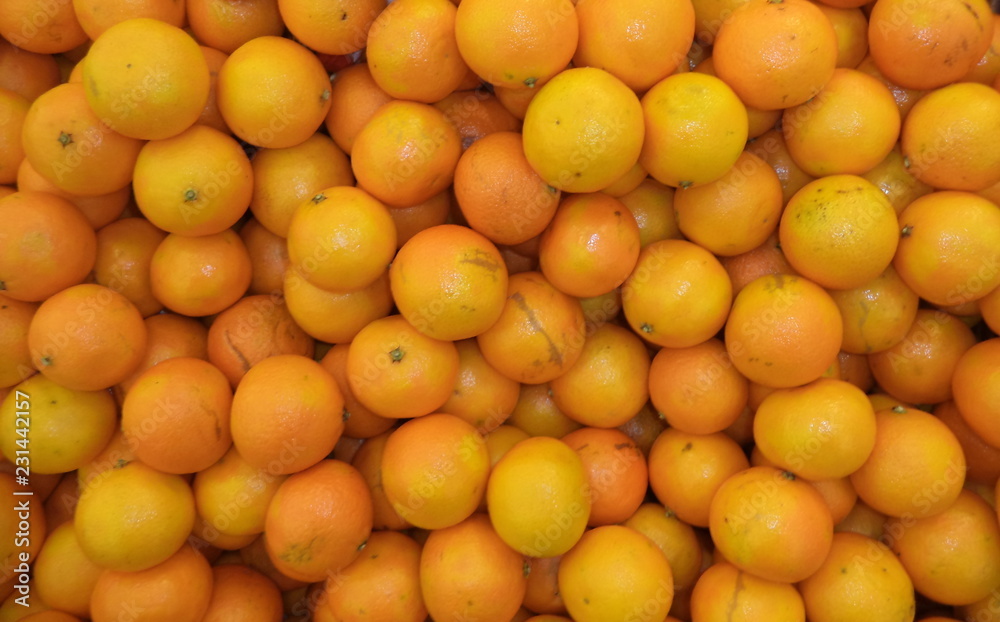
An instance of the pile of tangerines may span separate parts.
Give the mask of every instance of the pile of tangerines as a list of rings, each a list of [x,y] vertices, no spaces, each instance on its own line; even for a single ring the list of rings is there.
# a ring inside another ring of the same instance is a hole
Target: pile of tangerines
[[[392,621],[989,622],[1000,618],[1000,133],[1000,25],[983,0],[210,0],[5,0],[0,11],[0,592],[0,622]]]

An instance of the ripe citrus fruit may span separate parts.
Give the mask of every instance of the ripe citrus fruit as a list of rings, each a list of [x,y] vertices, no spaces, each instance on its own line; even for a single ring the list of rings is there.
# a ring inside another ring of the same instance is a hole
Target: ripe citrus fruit
[[[626,520],[621,524],[636,530],[646,536],[659,546],[668,558],[672,572],[675,591],[687,590],[692,587],[701,573],[704,560],[704,552],[695,529],[678,518],[674,512],[657,503],[648,502],[643,504]]]
[[[469,70],[462,58],[456,39],[455,23],[457,9],[449,0],[397,0],[380,13],[371,26],[366,43],[366,58],[374,80],[386,93],[396,98],[432,104],[446,97],[460,85]]]
[[[888,88],[875,77],[854,69],[838,68],[815,97],[804,103],[785,109],[782,116],[782,129],[789,152],[806,173],[817,177],[835,174],[864,174],[882,161],[897,142],[901,125],[899,111]]]
[[[211,599],[213,580],[212,570],[206,558],[191,546],[185,545],[161,563],[141,571],[106,571],[99,577],[91,598],[90,617],[94,622],[112,622],[133,615],[137,611],[142,611],[145,618],[159,622],[183,619],[201,619],[207,610]]]
[[[45,474],[70,472],[88,463],[96,457],[111,439],[117,425],[114,398],[105,390],[73,390],[58,384],[43,374],[36,374],[14,386],[0,404],[0,423],[4,426],[0,432],[0,449],[10,463],[20,466],[27,464],[31,473]]]
[[[939,191],[917,198],[899,215],[900,233],[899,249],[893,260],[894,266],[905,283],[922,298],[934,304],[953,305],[976,300],[986,295],[1000,284],[1000,269],[996,268],[1000,260],[1000,207],[983,197],[960,191]]]
[[[632,439],[618,429],[584,427],[569,433],[560,439],[579,454],[587,472],[591,495],[591,509],[589,526],[597,526],[621,523],[633,515],[638,509],[645,497],[648,481],[647,465],[643,455]]]
[[[873,408],[864,392],[848,382],[836,379],[822,378],[804,386],[790,389],[778,389],[766,397],[756,410],[754,421],[754,437],[756,446],[766,458],[777,466],[810,480],[821,480],[845,477],[859,468],[868,458],[875,445],[876,433],[876,420]]]
[[[723,343],[719,339],[711,338],[702,343],[684,348],[662,348],[655,354],[649,369],[649,394],[654,407],[671,427],[691,434],[710,434],[722,431],[735,422],[747,405],[749,390],[748,381],[733,365]]]
[[[905,337],[917,314],[919,298],[902,280],[891,264],[884,272],[866,284],[851,289],[830,291],[843,319],[843,337],[842,350],[849,353],[864,354],[885,350],[901,342]]]
[[[350,619],[355,612],[362,611],[379,619],[390,619],[402,622],[421,622],[426,619],[427,613],[421,592],[420,571],[421,545],[403,533],[395,531],[375,531],[370,536],[360,556],[353,562],[326,580],[324,593],[325,600],[317,605],[316,620],[320,619],[320,609],[331,611],[335,619]]]
[[[1000,124],[1000,92],[977,83],[960,83],[941,88],[929,93],[913,106],[903,125],[901,140],[901,149],[908,162],[908,171],[919,180],[939,189],[977,191],[983,190],[1000,181],[1000,152],[995,144],[984,138],[996,132]]]
[[[490,240],[469,228],[451,224],[442,224],[417,233],[398,250],[389,269],[390,288],[397,308],[410,324],[428,336],[442,340],[453,341],[475,337],[491,327],[499,318],[504,306],[508,283],[507,269],[497,248]]]
[[[396,100],[379,106],[356,135],[350,150],[352,169],[360,187],[387,205],[398,207],[408,207],[428,200],[448,188],[453,181],[455,168],[461,154],[461,139],[457,131],[441,110],[424,103]]]
[[[424,603],[433,619],[511,619],[517,611],[526,593],[525,561],[523,555],[511,548],[495,531],[489,517],[483,514],[475,514],[455,525],[431,531],[420,554],[420,585]]]
[[[435,413],[410,420],[392,431],[386,441],[381,463],[382,484],[386,497],[397,513],[409,523],[417,527],[434,530],[456,525],[471,516],[485,493],[490,464],[488,452],[482,435],[469,423],[453,415],[441,413]]]
[[[681,190],[675,194],[673,206],[677,216],[677,226],[684,236],[717,255],[728,257],[748,252],[764,243],[777,228],[784,204],[780,179],[771,167],[762,159],[751,152],[744,150],[728,171],[715,181]]]
[[[88,52],[82,76],[88,102],[98,117],[114,131],[129,137],[148,140],[167,138],[178,134],[194,124],[199,117],[209,96],[210,80],[207,62],[196,41],[180,28],[157,19],[142,17],[122,21],[107,29],[96,39]]]
[[[324,67],[315,54],[301,44],[287,38],[268,35],[249,40],[231,53],[218,72],[218,81],[216,87],[218,108],[225,122],[237,137],[253,145],[271,148],[292,147],[305,141],[323,124],[330,106],[330,80]],[[260,83],[261,77],[266,77],[266,86]]]
[[[664,619],[672,604],[674,595],[673,575],[667,558],[654,542],[636,530],[620,525],[607,525],[590,529],[572,549],[563,556],[558,570],[558,585],[566,607],[573,619],[582,622],[595,622],[604,620],[644,616],[654,619]]]
[[[724,326],[732,300],[732,286],[727,273],[717,258],[703,248],[687,240],[667,239],[652,243],[642,249],[634,269],[622,286],[622,309],[629,326],[644,339],[659,346],[677,348],[693,346],[713,336]]]
[[[149,317],[163,310],[163,304],[153,296],[150,275],[150,268],[154,252],[167,234],[144,218],[121,218],[100,229],[97,236],[97,257],[94,268],[94,280],[99,284],[117,291],[130,300],[144,317]]]
[[[720,561],[707,568],[698,579],[691,594],[691,615],[707,622],[721,622],[725,620],[739,620],[747,622],[751,620],[762,619],[785,622],[805,620],[805,611],[802,596],[788,583],[771,581],[743,571],[727,561]]]
[[[995,394],[999,385],[997,379],[1000,374],[1000,338],[993,338],[978,343],[966,351],[959,360],[951,377],[951,381],[955,404],[960,412],[963,420],[984,440],[995,447],[1000,447],[1000,434],[997,434],[997,422],[1000,417]]]
[[[354,180],[348,158],[332,139],[318,132],[297,145],[285,148],[257,149],[251,162],[252,167],[253,189],[249,205],[254,216],[265,228],[283,238],[287,237],[290,223],[296,210],[304,201],[313,197],[320,189],[353,185]]]
[[[531,167],[524,155],[521,134],[509,131],[499,131],[477,140],[463,153],[456,166],[454,180],[454,191],[459,208],[469,227],[498,244],[520,244],[540,234],[551,220],[559,203],[561,192],[546,183]]]
[[[487,505],[491,522],[502,540],[519,553],[535,557],[554,557],[567,552],[577,543],[584,532],[590,515],[591,505],[587,473],[578,454],[563,441],[547,437],[531,437],[516,444],[492,467],[487,486]]]
[[[249,40],[261,36],[280,36],[285,30],[280,14],[277,0],[251,0],[235,5],[223,0],[192,0],[185,3],[185,10],[188,26],[195,37],[204,45],[222,52],[227,55]]]
[[[974,333],[960,319],[948,313],[926,309],[919,309],[913,322],[902,340],[888,349],[872,353],[868,357],[872,373],[880,388],[896,399],[916,404],[936,404],[952,398],[952,376],[961,356],[976,343]]]
[[[893,82],[910,89],[933,89],[958,80],[976,64],[989,47],[992,38],[993,24],[989,4],[983,0],[934,2],[923,0],[907,3],[902,0],[884,0],[873,6],[869,19],[868,37],[871,56],[879,70]]]
[[[530,271],[512,275],[508,282],[507,300],[499,319],[488,329],[476,337],[485,359],[507,377],[523,383],[538,384],[550,381],[566,372],[580,357],[584,344],[585,319],[579,300],[558,290],[540,272]]]
[[[833,289],[848,289],[860,286],[881,274],[892,261],[899,241],[898,226],[895,212],[883,193],[871,183],[861,177],[843,174],[826,176],[808,183],[789,200],[782,214],[778,231],[782,249],[788,261],[795,270],[818,285]]]
[[[135,166],[133,184],[136,203],[148,220],[164,231],[195,236],[220,233],[234,225],[245,213],[253,191],[251,164],[239,143],[226,133],[204,125],[194,125],[181,133],[166,139],[149,141],[141,149]]]
[[[233,304],[245,294],[251,282],[252,263],[246,246],[236,232],[231,229],[226,229],[218,233],[194,237],[171,233],[157,247],[152,258],[150,268],[150,280],[153,296],[174,312],[194,317],[206,316],[221,312]]]
[[[326,459],[292,475],[280,485],[267,509],[264,532],[265,546],[269,557],[275,568],[288,577],[302,581],[315,582],[321,581],[345,567],[359,557],[372,528],[372,501],[367,485],[358,471],[350,465],[338,460]]]
[[[711,434],[693,434],[682,432],[674,428],[668,428],[659,433],[650,450],[648,460],[650,486],[657,499],[685,522],[696,527],[708,527],[710,504],[718,489],[728,478],[750,466],[746,455],[741,447],[731,438],[722,432]]]
[[[278,0],[277,5],[280,10],[280,17],[294,37],[313,50],[326,54],[341,55],[350,54],[365,47],[367,35],[373,21],[386,6],[386,0],[345,0],[334,4],[317,1],[304,2],[288,0]]]
[[[713,56],[719,77],[732,87],[745,104],[764,110],[779,109],[802,104],[820,92],[834,72],[837,59],[837,37],[832,25],[820,9],[806,0],[750,0],[735,8],[719,29],[713,47]]]
[[[244,297],[214,318],[208,332],[207,344],[209,361],[225,376],[231,386],[236,387],[241,379],[250,368],[264,359],[274,355],[291,354],[312,357],[314,353],[314,341],[296,323],[281,299],[276,296],[258,294]]]
[[[97,248],[96,234],[82,212],[69,201],[45,192],[16,192],[0,199],[0,216],[5,224],[0,234],[0,291],[13,299],[34,302],[39,302],[68,287],[82,282],[95,263]]]
[[[624,5],[600,0],[584,0],[576,3],[576,12],[579,23],[579,39],[573,59],[575,66],[591,66],[607,70],[637,92],[644,92],[671,73],[681,64],[686,62],[686,55],[693,41],[695,26],[695,11],[692,3],[682,0],[667,2],[656,2],[648,0],[635,0]],[[634,36],[641,31],[643,36]]]
[[[287,476],[254,466],[241,456],[235,447],[230,447],[224,456],[213,465],[196,473],[192,482],[192,487],[199,516],[220,534],[238,536],[259,534],[264,530],[266,510],[277,489]]]
[[[916,607],[912,583],[899,559],[881,542],[857,533],[835,533],[828,557],[817,571],[799,585],[809,619],[821,622],[870,620],[873,615],[887,622],[907,622],[913,620]]]
[[[503,375],[486,360],[475,339],[466,339],[454,342],[459,354],[459,372],[451,397],[439,408],[440,412],[453,414],[470,423],[482,434],[488,434],[506,421],[516,406],[519,397],[520,383]]]
[[[616,77],[604,70],[591,67],[579,67],[563,71],[543,86],[528,106],[522,131],[525,155],[530,165],[547,184],[567,192],[595,192],[615,181],[631,169],[638,160],[644,137],[643,110],[635,93]]]
[[[94,563],[104,568],[129,573],[151,568],[165,562],[183,548],[194,524],[196,515],[194,499],[190,486],[180,475],[166,474],[136,460],[112,468],[99,475],[83,488],[75,513],[74,526],[81,548]]]
[[[683,188],[708,183],[720,178],[736,163],[745,145],[749,130],[746,108],[732,88],[719,78],[701,73],[690,72],[668,76],[647,91],[640,102],[646,130],[639,161],[654,179],[668,186]]]
[[[525,89],[535,88],[565,69],[570,62],[577,47],[579,33],[578,20],[574,4],[569,0],[551,0],[537,1],[519,0],[500,6],[487,0],[471,0],[460,4],[455,20],[455,35],[461,56],[473,71],[486,81],[498,87]]]
[[[733,475],[721,485],[712,500],[710,508],[709,525],[713,541],[724,558],[740,569],[764,579],[779,582],[797,582],[810,576],[820,568],[830,550],[833,534],[833,524],[830,511],[823,498],[811,485],[788,472],[773,467],[756,466]]]
[[[953,503],[961,491],[965,479],[966,461],[958,440],[946,425],[929,413],[899,406],[876,412],[876,429],[875,446],[865,463],[850,476],[860,499],[873,508],[889,516],[906,517],[911,521],[941,513]]]
[[[332,292],[345,292],[361,289],[373,283],[386,269],[396,249],[395,227],[385,205],[366,191],[352,186],[338,186],[319,190],[299,205],[292,218],[286,235],[291,266],[313,285]]]
[[[399,419],[423,416],[432,413],[445,403],[453,391],[459,371],[459,355],[454,343],[429,337],[415,328],[402,315],[392,315],[372,321],[360,330],[351,343],[347,355],[347,378],[351,391],[360,403],[378,416]]]
[[[44,597],[49,605],[58,610],[81,616],[88,616],[90,602],[93,590],[103,569],[92,562],[81,548],[77,539],[72,521],[68,521],[51,530],[38,554],[33,567],[34,586],[40,598]]]
[[[640,234],[634,216],[619,200],[602,193],[571,195],[563,199],[541,237],[539,248],[539,265],[542,272],[560,291],[581,298],[601,295],[621,285],[632,271],[640,252]]]
[[[334,378],[326,369],[311,359],[300,355],[287,354],[267,357],[246,371],[233,396],[230,421],[233,442],[242,457],[257,468],[265,468],[275,474],[296,473],[315,464],[332,452],[343,431],[343,398]]]
[[[98,390],[108,388],[129,377],[139,365],[146,346],[147,331],[141,315],[134,305],[122,295],[109,288],[94,284],[82,284],[67,288],[50,297],[38,307],[29,327],[28,339],[33,365],[51,380],[70,389],[85,390]]]
[[[725,344],[736,369],[750,380],[771,387],[789,387],[802,385],[819,378],[836,359],[842,339],[842,321],[838,310],[830,295],[812,281],[796,276],[777,274],[759,277],[744,287],[736,297],[726,323]]]
[[[991,594],[1000,580],[1000,531],[991,506],[980,496],[969,490],[961,490],[954,502],[941,512],[931,516],[894,520],[887,523],[886,530],[892,537],[892,548],[912,580],[916,590],[937,602],[954,605],[969,605]]]
[[[649,373],[649,354],[642,340],[628,329],[614,324],[604,324],[593,331],[585,340],[579,357],[567,371],[550,381],[552,396],[557,407],[570,418],[582,424],[605,428],[621,426],[639,412],[648,400],[647,378]]]
[[[219,369],[210,363],[197,358],[177,357],[162,362],[144,372],[132,385],[123,403],[121,426],[127,441],[132,445],[137,457],[146,464],[164,472],[181,474],[198,472],[212,465],[226,453],[232,442],[229,424],[232,394],[228,381]]]
[[[24,120],[21,139],[24,146],[24,155],[39,174],[62,191],[76,195],[94,196],[114,192],[128,185],[133,177],[133,169],[143,143],[138,139],[125,136],[109,128],[87,102],[85,87],[78,83],[67,83],[50,89],[33,101]]]
[[[202,622],[221,622],[226,619],[235,622],[278,622],[283,618],[284,612],[281,592],[273,581],[261,573],[241,564],[229,564],[213,567],[212,596]]]

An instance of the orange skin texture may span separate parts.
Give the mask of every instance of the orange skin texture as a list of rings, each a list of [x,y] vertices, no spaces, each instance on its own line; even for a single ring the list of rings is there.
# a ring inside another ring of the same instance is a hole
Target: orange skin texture
[[[965,478],[966,460],[958,440],[948,427],[934,416],[919,410],[897,407],[876,412],[876,445],[865,464],[850,476],[860,499],[873,508],[889,516],[906,517],[910,520],[933,516],[946,510],[960,494]]]
[[[721,485],[711,503],[709,525],[713,540],[726,559],[743,570],[773,581],[782,582],[796,582],[809,576],[821,566],[831,546],[833,534],[832,515],[822,496],[806,482],[796,479],[787,472],[771,467],[752,467],[733,476]]]
[[[82,282],[96,261],[97,241],[93,228],[78,208],[64,199],[43,192],[16,192],[0,199],[0,216],[6,224],[0,235],[0,277],[5,295],[23,301],[40,302],[63,289]]]
[[[537,87],[564,69],[572,58],[579,39],[579,26],[575,5],[559,0],[546,0],[539,2],[516,1],[501,6],[486,0],[473,0],[459,4],[455,25],[458,48],[468,66],[486,81],[500,87],[521,89]]]
[[[94,278],[97,283],[116,290],[130,300],[144,317],[149,317],[163,310],[163,306],[152,293],[149,272],[153,254],[167,234],[143,218],[122,218],[104,227],[97,234],[97,257],[94,268]]]
[[[706,250],[688,241],[667,239],[652,243],[642,250],[634,270],[622,286],[622,301],[625,318],[634,331],[648,341],[657,345],[676,348],[693,346],[713,336],[724,326],[729,308],[732,302],[732,286],[727,273],[718,260]]]
[[[352,169],[360,187],[388,205],[399,207],[411,206],[427,200],[448,188],[452,183],[456,164],[461,154],[461,136],[441,110],[423,103],[396,100],[380,106],[356,136],[350,150]]]
[[[709,434],[722,431],[735,422],[747,405],[749,394],[749,382],[734,368],[724,345],[720,340],[713,338],[700,344],[686,348],[663,348],[656,353],[649,369],[649,390],[652,403],[672,427],[692,434]]]
[[[86,91],[86,99],[97,116],[113,130],[128,137],[150,140],[166,138],[179,134],[197,121],[208,98],[211,82],[208,64],[197,42],[180,28],[156,19],[142,17],[123,21],[108,28],[90,48],[82,72],[82,81]],[[129,50],[129,60],[123,64],[120,50]],[[137,98],[133,93],[142,93],[145,97]]]
[[[209,467],[224,455],[232,442],[229,423],[232,394],[227,378],[217,367],[200,359],[182,357],[167,360],[148,370],[138,378],[126,397],[122,409],[122,428],[128,441],[134,445],[137,457],[148,465],[168,473],[193,473]],[[162,417],[169,417],[168,424]]]
[[[917,404],[936,404],[951,398],[953,394],[951,379],[961,356],[977,342],[972,330],[954,315],[928,309],[919,309],[904,339],[897,344],[885,350],[869,354],[869,363],[878,386],[897,400]]]
[[[38,309],[29,328],[28,339],[34,366],[51,379],[69,388],[83,390],[97,390],[107,388],[127,378],[139,365],[147,341],[147,331],[141,315],[134,305],[122,295],[106,287],[94,284],[81,284],[64,290],[46,300]]]
[[[455,34],[455,16],[458,9],[448,0],[401,0],[393,3],[380,13],[371,26],[366,43],[366,57],[376,83],[392,97],[433,104],[454,91],[464,80],[469,70],[460,54]]]
[[[834,535],[830,554],[818,571],[799,585],[809,618],[818,622],[836,619],[856,621],[871,619],[873,615],[882,620],[897,622],[913,621],[915,608],[913,585],[902,564],[882,543],[874,539],[855,533],[839,533]]]
[[[348,619],[357,611],[362,610],[376,619],[389,619],[401,622],[421,622],[428,616],[420,589],[420,567],[421,545],[405,534],[392,531],[378,531],[372,533],[358,559],[339,573],[327,579],[325,586],[325,602],[318,605],[316,616],[317,621],[322,610],[329,611],[335,620]]]
[[[282,483],[268,507],[264,530],[265,546],[269,557],[277,570],[293,579],[309,582],[317,582],[347,566],[359,556],[372,529],[372,501],[367,485],[358,471],[348,464],[338,460],[326,459],[307,469],[294,474]]]
[[[568,196],[562,201],[542,235],[539,248],[539,262],[542,273],[560,290],[570,295],[582,298],[600,295],[619,287],[632,271],[640,253],[640,232],[634,216],[619,200],[601,193]]]
[[[244,375],[234,394],[231,412],[231,427],[234,444],[246,460],[255,466],[283,473],[295,473],[316,464],[331,452],[343,432],[343,398],[333,376],[311,358],[295,354],[279,354],[261,360]],[[280,467],[273,466],[276,459]]]
[[[409,324],[402,315],[390,315],[371,322],[356,335],[348,351],[347,362],[347,377],[351,390],[360,403],[379,416],[390,418],[411,418],[430,414],[446,402],[454,387],[459,371],[459,354],[453,343],[428,337]]]
[[[995,448],[1000,448],[1000,436],[997,432],[995,424],[1000,413],[998,409],[998,379],[1000,379],[1000,338],[993,338],[976,344],[960,357],[951,380],[955,403],[964,420],[982,439]]]
[[[942,604],[968,605],[991,595],[1000,577],[1000,531],[993,508],[980,496],[969,490],[961,490],[957,498],[947,509],[937,515],[906,521],[902,519],[891,521],[886,527],[887,533],[896,535],[892,542],[892,548],[911,577],[917,590]]]
[[[622,425],[637,413],[648,400],[649,392],[646,379],[649,373],[649,354],[642,340],[626,328],[613,324],[603,324],[588,335],[579,359],[566,372],[550,381],[553,399],[561,411],[582,424],[606,428]]]
[[[469,228],[451,224],[443,224],[419,232],[402,246],[396,254],[389,269],[390,285],[396,305],[400,312],[413,326],[430,337],[450,341],[473,338],[495,324],[503,309],[508,285],[508,272],[499,251],[490,240]]]
[[[150,270],[150,278],[153,295],[172,311],[194,317],[205,316],[221,312],[239,300],[246,292],[251,282],[252,263],[245,245],[237,233],[229,228],[217,234],[193,237],[170,234],[160,243],[153,255]]]
[[[719,487],[731,476],[748,468],[750,464],[742,449],[734,440],[722,433],[703,435],[688,434],[669,427],[661,433],[650,450],[648,460],[651,487],[658,500],[666,507],[670,508],[684,522],[696,527],[708,527],[710,504]]]
[[[535,384],[551,381],[569,369],[580,357],[584,344],[585,319],[579,301],[559,291],[539,272],[532,271],[511,275],[508,285],[508,300],[497,323],[476,337],[486,360],[505,375],[520,382]]]
[[[470,227],[499,244],[521,244],[542,233],[552,219],[559,205],[561,192],[545,183],[531,167],[524,156],[521,135],[512,131],[499,131],[474,142],[463,154],[456,167],[454,185],[458,205]]]
[[[105,572],[99,578],[92,597],[90,615],[94,621],[109,621],[128,614],[131,607],[142,607],[146,618],[153,622],[166,622],[170,620],[200,618],[207,610],[210,602],[213,577],[211,567],[203,555],[185,544],[176,554],[157,566],[138,572]]]
[[[726,323],[725,340],[729,353],[737,369],[750,380],[773,387],[798,386],[819,378],[836,359],[842,339],[842,322],[838,309],[828,294],[817,285],[801,277],[777,274],[760,277],[744,287],[736,298]]]
[[[329,110],[331,84],[325,69],[313,52],[290,39],[269,35],[255,38],[233,51],[218,72],[216,100],[223,118],[236,136],[254,145],[271,148],[291,147],[303,142],[316,132],[323,123]],[[261,76],[268,76],[262,83]]]
[[[475,514],[464,521],[453,526],[432,531],[420,554],[421,589],[426,607],[435,619],[467,616],[471,619],[510,619],[517,612],[526,592],[525,561],[521,554],[516,552],[499,537],[485,514]]]
[[[89,196],[111,193],[127,186],[132,179],[132,171],[144,142],[115,132],[89,106],[83,85],[73,83],[58,86],[39,96],[32,104],[24,123],[22,141],[25,147],[25,155],[40,174],[64,192]]]
[[[286,306],[272,296],[254,295],[245,297],[218,315],[213,321],[208,333],[208,360],[223,373],[232,387],[236,387],[243,376],[253,365],[270,356],[282,354],[296,354],[312,358],[314,351],[314,341],[294,321]]]
[[[743,571],[725,560],[714,564],[705,570],[698,580],[691,595],[691,612],[699,619],[714,622],[720,622],[725,619],[740,620],[766,619],[776,622],[790,622],[804,619],[805,611],[802,598],[792,585],[784,583],[769,581]]]
[[[910,4],[904,4],[898,0],[891,0],[873,8],[869,17],[868,39],[870,52],[877,66],[892,82],[911,89],[934,89],[959,79],[975,65],[990,47],[993,31],[993,20],[989,5],[985,0],[932,2],[923,0]]]
[[[818,93],[834,72],[838,50],[836,33],[826,16],[810,2],[798,0],[775,3],[765,0],[751,0],[737,8],[719,30],[713,50],[717,72],[737,93],[747,105],[766,110],[785,108],[803,103]]]

